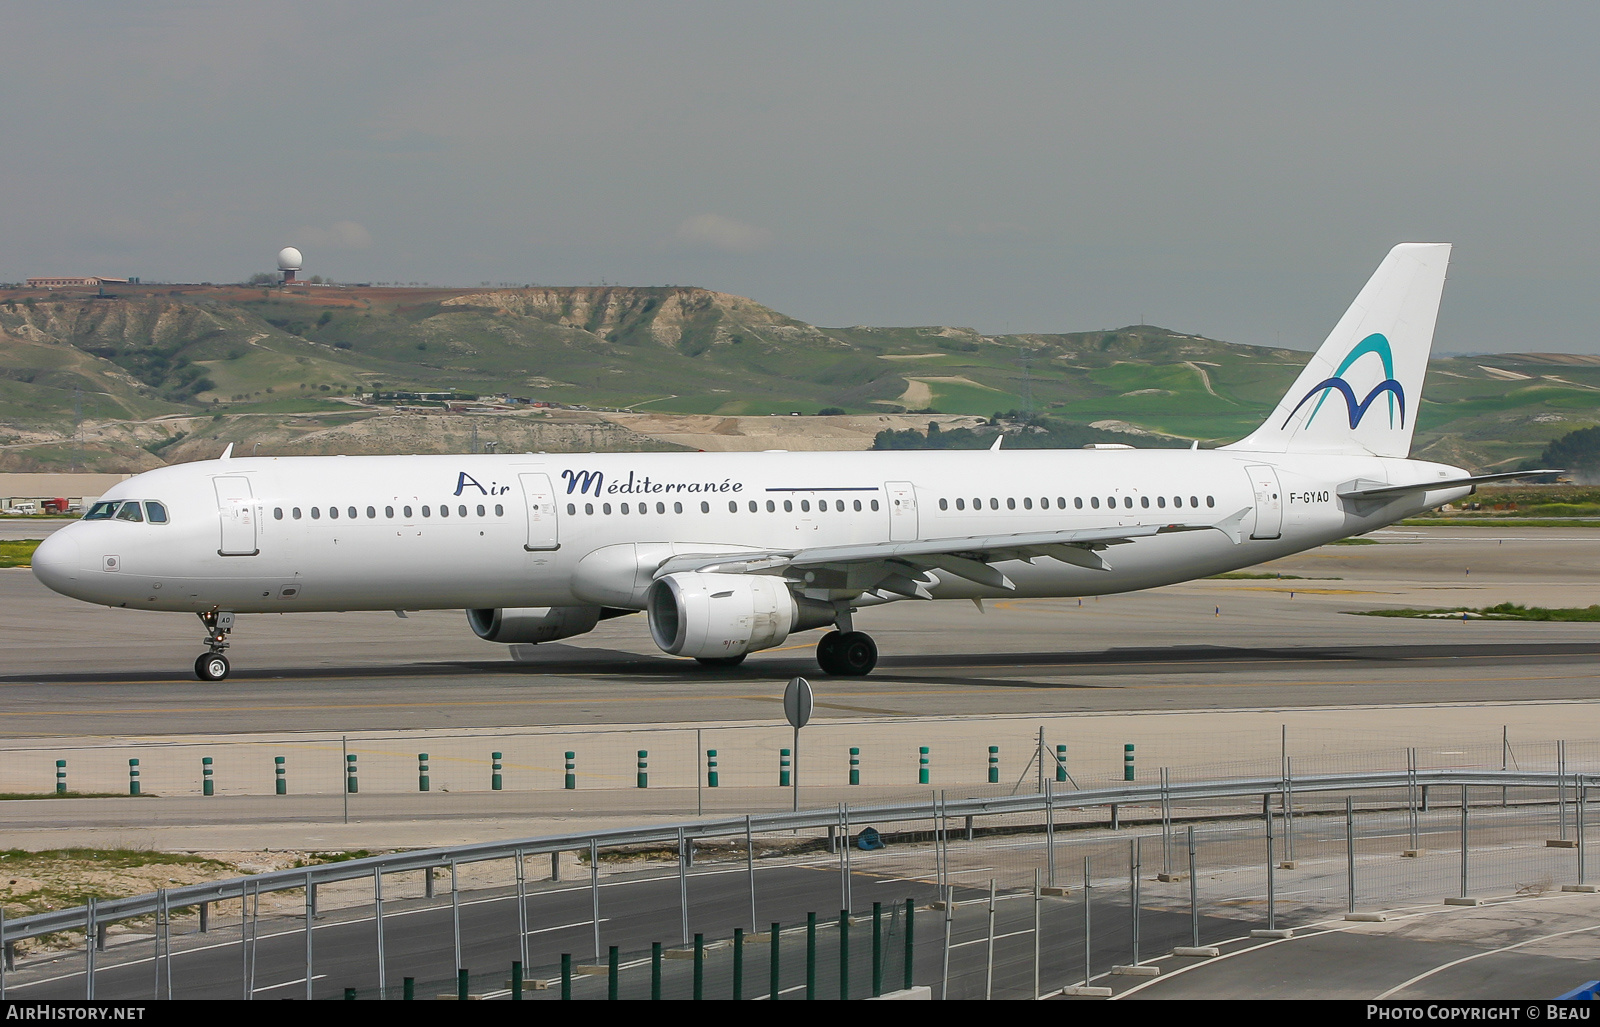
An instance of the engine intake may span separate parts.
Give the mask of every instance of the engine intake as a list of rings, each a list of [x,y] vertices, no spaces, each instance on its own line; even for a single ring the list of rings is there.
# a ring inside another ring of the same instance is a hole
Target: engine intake
[[[484,609],[470,609],[466,611],[469,624],[476,635],[483,640],[507,644],[547,642],[583,634],[592,631],[605,614],[601,607],[576,607]]]
[[[648,619],[654,642],[666,653],[704,659],[735,657],[781,644],[790,633],[830,623],[835,615],[829,605],[795,598],[784,580],[770,576],[688,572],[669,575],[651,584],[647,594]]]

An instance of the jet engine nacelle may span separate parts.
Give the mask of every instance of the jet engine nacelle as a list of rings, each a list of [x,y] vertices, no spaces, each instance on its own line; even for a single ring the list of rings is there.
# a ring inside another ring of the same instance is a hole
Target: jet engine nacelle
[[[583,634],[593,630],[603,615],[602,607],[570,607],[485,609],[470,609],[466,611],[469,624],[476,635],[485,640],[507,644],[547,642]]]
[[[647,594],[647,609],[652,638],[666,653],[704,659],[737,657],[781,644],[790,633],[831,623],[835,615],[830,605],[793,597],[785,580],[771,576],[690,572],[669,575],[651,584]]]

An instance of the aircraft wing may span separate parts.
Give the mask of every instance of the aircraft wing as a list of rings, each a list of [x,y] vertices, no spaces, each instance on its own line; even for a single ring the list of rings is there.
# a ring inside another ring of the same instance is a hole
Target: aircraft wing
[[[781,574],[802,587],[886,593],[907,598],[930,598],[928,570],[940,570],[987,587],[1012,590],[1015,584],[990,564],[1014,560],[1028,562],[1041,557],[1098,570],[1110,569],[1101,552],[1108,547],[1162,534],[1216,529],[1237,538],[1237,524],[1246,510],[1220,524],[1180,523],[986,535],[910,541],[861,543],[794,550],[726,554],[681,554],[668,559],[655,571],[654,578],[684,572]]]

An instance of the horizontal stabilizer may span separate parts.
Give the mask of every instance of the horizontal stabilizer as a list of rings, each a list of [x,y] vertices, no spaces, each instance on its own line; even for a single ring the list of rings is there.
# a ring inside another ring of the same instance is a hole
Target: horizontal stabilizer
[[[1392,485],[1361,480],[1357,480],[1340,487],[1336,494],[1342,499],[1377,499],[1424,491],[1459,488],[1463,486],[1563,473],[1558,470],[1545,469],[1528,471],[1500,473],[1420,482],[1409,484]]]

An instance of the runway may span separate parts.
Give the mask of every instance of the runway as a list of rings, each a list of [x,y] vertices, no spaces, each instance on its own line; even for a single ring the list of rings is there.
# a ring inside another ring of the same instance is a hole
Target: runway
[[[0,736],[20,736],[409,729],[773,720],[785,681],[804,674],[818,687],[818,718],[1311,707],[1331,705],[1593,699],[1600,690],[1593,669],[1600,643],[1594,624],[1365,618],[1349,612],[1384,607],[1481,607],[1507,601],[1550,606],[1585,606],[1596,601],[1591,568],[1600,565],[1600,531],[1589,529],[1399,529],[1375,535],[1380,544],[1330,546],[1254,569],[1298,577],[1208,580],[1102,599],[994,601],[981,613],[969,603],[902,603],[863,612],[857,626],[874,634],[883,657],[876,672],[865,679],[825,678],[811,659],[816,632],[799,635],[731,670],[712,670],[656,651],[641,617],[618,618],[577,639],[525,649],[526,662],[512,661],[506,648],[474,638],[459,611],[243,617],[233,636],[234,675],[219,685],[193,681],[190,664],[201,649],[199,623],[183,616],[97,608],[50,593],[25,570],[0,571],[0,646],[8,656],[0,681]]]

